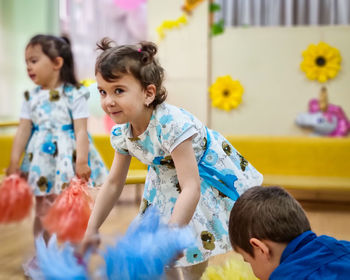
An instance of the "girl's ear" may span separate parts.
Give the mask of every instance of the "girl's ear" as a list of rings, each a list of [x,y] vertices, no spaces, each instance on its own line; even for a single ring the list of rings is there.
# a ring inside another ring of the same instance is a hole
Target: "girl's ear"
[[[64,61],[65,60],[61,57],[59,56],[55,58],[53,62],[54,66],[55,71],[56,70],[60,70],[62,68]]]
[[[256,238],[251,238],[249,241],[252,247],[253,247],[254,253],[255,256],[260,255],[258,256],[263,256],[268,259],[270,258],[270,252],[271,254],[269,247],[262,241]]]
[[[145,90],[145,106],[147,106],[147,107],[154,101],[156,94],[156,86],[153,84],[151,84],[147,86]]]

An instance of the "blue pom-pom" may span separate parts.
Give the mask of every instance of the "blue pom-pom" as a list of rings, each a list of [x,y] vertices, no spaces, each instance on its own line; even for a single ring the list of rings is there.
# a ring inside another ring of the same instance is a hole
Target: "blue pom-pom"
[[[69,243],[65,243],[62,249],[59,248],[57,244],[57,240],[55,235],[53,235],[50,240],[47,247],[42,236],[40,236],[35,240],[37,253],[38,269],[30,268],[29,273],[31,278],[35,280],[40,280],[44,279],[49,280],[63,280],[67,279],[74,280],[85,280],[89,279],[88,274],[86,268],[83,264],[79,263],[77,259],[74,254],[74,249]]]
[[[173,262],[179,253],[188,247],[195,245],[194,235],[189,227],[169,227],[167,224],[161,223],[159,213],[157,209],[153,207],[149,207],[143,216],[138,216],[132,223],[123,238],[119,239],[114,247],[108,247],[104,255],[106,266],[106,275],[109,280],[122,279],[126,280],[149,279],[155,280],[160,279],[164,276],[165,267]]]

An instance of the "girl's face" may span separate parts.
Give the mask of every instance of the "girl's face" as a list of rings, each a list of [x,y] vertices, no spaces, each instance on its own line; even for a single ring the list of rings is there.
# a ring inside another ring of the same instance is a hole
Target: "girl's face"
[[[61,68],[58,61],[52,61],[48,56],[44,54],[40,45],[29,45],[25,51],[25,60],[26,62],[28,75],[35,84],[40,85],[43,89],[55,88],[59,80],[60,68]]]
[[[129,122],[134,125],[140,124],[144,123],[145,115],[150,109],[146,107],[154,100],[155,94],[155,88],[152,84],[145,89],[143,89],[139,81],[130,74],[125,74],[119,79],[109,82],[104,80],[100,73],[96,73],[96,78],[101,99],[101,106],[106,113],[116,124],[121,124]]]

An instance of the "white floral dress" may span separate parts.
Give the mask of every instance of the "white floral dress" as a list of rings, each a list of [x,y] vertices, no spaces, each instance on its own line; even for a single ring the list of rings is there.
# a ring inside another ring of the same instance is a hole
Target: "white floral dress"
[[[50,194],[59,194],[68,184],[71,178],[75,176],[76,142],[73,125],[72,108],[74,101],[82,97],[89,99],[89,92],[84,86],[78,89],[70,85],[63,85],[55,90],[47,91],[37,87],[31,91],[26,91],[24,95],[27,108],[33,125],[32,134],[28,142],[21,167],[22,172],[28,173],[28,182],[32,188],[34,195],[39,196]],[[102,184],[108,173],[108,172],[100,156],[92,143],[91,137],[89,135],[89,148],[88,163],[91,169],[91,181],[93,185],[98,184]]]
[[[207,128],[191,114],[182,109],[164,103],[157,106],[153,113],[146,131],[138,137],[133,137],[129,123],[114,126],[111,132],[111,143],[114,149],[120,153],[134,156],[149,166],[140,212],[143,213],[148,206],[152,205],[158,208],[165,221],[168,221],[171,215],[176,201],[181,191],[171,155],[172,150],[183,141],[191,137],[194,151],[200,173],[201,185],[201,196],[193,217],[189,224],[193,229],[197,238],[197,246],[186,249],[183,257],[177,261],[177,266],[188,266],[203,262],[211,256],[232,250],[228,234],[228,224],[229,214],[236,199],[247,189],[262,183],[262,175],[236,151],[228,141],[220,134]]]

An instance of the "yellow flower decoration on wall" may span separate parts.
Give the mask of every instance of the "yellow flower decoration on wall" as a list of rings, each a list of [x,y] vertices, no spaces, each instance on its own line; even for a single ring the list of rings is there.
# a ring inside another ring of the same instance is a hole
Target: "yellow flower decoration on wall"
[[[92,79],[83,79],[85,80],[81,80],[80,82],[83,86],[88,87],[89,87],[91,84],[96,83],[96,81]]]
[[[244,90],[241,84],[238,80],[234,80],[228,75],[222,76],[217,78],[215,82],[210,86],[209,90],[212,101],[212,106],[221,109],[228,111],[237,107],[241,103]]]
[[[316,80],[321,83],[325,82],[329,79],[335,78],[340,69],[341,57],[339,50],[321,41],[318,45],[310,44],[306,50],[302,54],[303,58],[304,58],[300,66],[301,70],[304,71],[308,79],[312,80]]]
[[[163,21],[161,25],[157,27],[157,32],[160,40],[164,39],[167,31],[170,30],[177,28],[180,28],[181,25],[184,25],[188,23],[187,16],[184,14],[175,20],[167,20]]]
[[[183,10],[188,13],[191,13],[194,8],[195,8],[202,2],[204,1],[202,0],[185,0],[185,4],[182,7]]]

